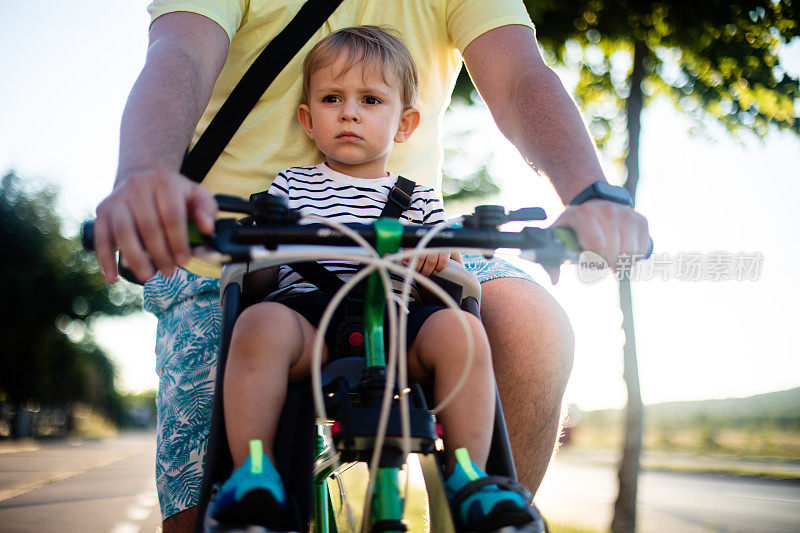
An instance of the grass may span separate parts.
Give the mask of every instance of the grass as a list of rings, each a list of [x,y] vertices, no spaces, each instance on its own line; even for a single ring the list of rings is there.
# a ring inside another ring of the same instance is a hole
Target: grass
[[[800,457],[800,429],[792,427],[740,427],[730,426],[710,420],[697,420],[685,424],[672,426],[663,423],[646,425],[643,437],[643,447],[645,451],[656,452],[671,452],[726,456],[748,459],[795,461]],[[623,429],[621,420],[586,418],[573,431],[571,447],[577,449],[594,449],[601,448],[618,450],[621,446]]]
[[[793,427],[733,427],[712,419],[698,418],[681,426],[653,422],[644,429],[642,468],[652,470],[717,474],[741,477],[756,477],[776,479],[800,479],[800,430]],[[622,432],[622,420],[589,416],[585,418],[572,432],[570,445],[562,448],[558,453],[564,460],[595,462],[605,464],[617,464],[621,448]]]
[[[79,407],[74,410],[73,415],[74,425],[70,436],[88,440],[98,440],[111,438],[117,435],[117,429],[115,425],[89,407]]]
[[[767,479],[778,479],[795,480],[800,477],[796,474],[771,470],[763,468],[752,468],[729,466],[679,465],[681,466],[656,463],[646,465],[646,469],[652,470],[712,474],[740,477],[747,477]]]
[[[424,486],[421,480],[421,475],[412,461],[411,474],[404,516],[409,531],[417,532],[426,531],[428,519],[428,512]],[[365,492],[368,481],[368,475],[366,464],[360,463],[342,473],[342,478],[347,491],[347,498],[351,507],[355,524],[359,526],[364,504]],[[352,530],[348,523],[346,510],[342,510],[336,520],[340,531],[347,532]],[[331,484],[334,508],[338,513],[342,509],[337,486],[335,483]],[[401,473],[401,488],[405,487],[405,473]]]
[[[592,528],[578,527],[564,524],[554,523],[548,523],[549,533],[600,533],[601,530],[591,529]]]

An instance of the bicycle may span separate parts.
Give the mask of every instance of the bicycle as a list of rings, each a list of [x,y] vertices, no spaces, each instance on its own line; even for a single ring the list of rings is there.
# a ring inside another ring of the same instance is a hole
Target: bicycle
[[[221,405],[224,371],[233,323],[247,302],[243,289],[247,272],[299,260],[336,258],[356,261],[368,265],[338,291],[327,311],[336,307],[346,291],[368,275],[364,309],[364,357],[336,359],[321,370],[319,360],[329,313],[324,314],[317,337],[316,361],[311,379],[317,425],[299,422],[313,419],[307,399],[308,384],[290,386],[279,428],[276,446],[276,465],[294,502],[293,520],[301,531],[310,520],[316,533],[338,532],[328,479],[336,479],[341,462],[370,461],[370,474],[361,531],[406,532],[403,521],[404,499],[397,477],[409,453],[419,453],[429,501],[432,531],[456,531],[444,491],[438,454],[441,450],[441,439],[420,387],[406,382],[402,353],[394,340],[403,327],[393,306],[385,306],[391,291],[386,269],[405,274],[407,287],[412,278],[444,302],[455,296],[460,307],[478,315],[480,290],[477,280],[453,262],[435,278],[441,286],[413,271],[414,264],[402,268],[390,261],[440,248],[472,249],[488,255],[500,248],[522,249],[524,258],[552,268],[578,258],[578,246],[570,229],[526,228],[518,232],[499,231],[500,224],[514,220],[545,220],[544,210],[530,207],[507,214],[501,206],[479,206],[474,213],[463,218],[463,227],[433,226],[404,226],[394,219],[379,219],[369,226],[332,224],[321,219],[319,224],[298,224],[299,216],[289,210],[281,200],[265,195],[251,203],[235,197],[216,196],[221,210],[246,214],[256,226],[231,219],[218,220],[213,236],[203,236],[190,228],[193,254],[226,266],[222,278],[223,323],[214,403],[197,531],[244,531],[244,526],[219,524],[207,512],[220,482],[230,473],[231,465],[224,428]],[[498,392],[490,456],[486,466],[489,482],[518,489]],[[537,521],[520,527],[506,527],[497,531],[526,533],[541,532],[545,526]],[[384,310],[389,310],[389,358],[383,344]],[[353,241],[374,249],[369,253],[354,254]],[[91,247],[91,226],[84,229],[84,246]],[[313,487],[313,498],[309,497],[308,479]],[[397,254],[400,247],[413,250]]]

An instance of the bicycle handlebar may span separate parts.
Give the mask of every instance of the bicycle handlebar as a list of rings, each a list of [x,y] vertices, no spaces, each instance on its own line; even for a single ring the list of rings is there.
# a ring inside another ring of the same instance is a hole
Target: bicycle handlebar
[[[217,221],[215,234],[206,241],[213,249],[231,256],[234,261],[249,260],[251,246],[260,245],[273,250],[280,245],[300,244],[334,246],[353,246],[351,238],[322,224],[311,224],[269,227],[243,227],[231,219]],[[568,238],[563,232],[560,239],[554,229],[525,228],[518,232],[505,232],[494,229],[472,228],[450,228],[442,231],[430,240],[427,246],[442,248],[465,248],[488,249],[511,248],[535,252],[538,257],[559,263],[577,258],[577,250],[571,250],[564,241]],[[435,226],[404,226],[400,246],[404,248],[412,248]],[[370,244],[376,243],[375,230],[371,225],[347,224]]]
[[[297,245],[352,246],[353,242],[349,237],[322,224],[298,224],[300,215],[286,206],[285,199],[265,194],[251,196],[251,201],[224,195],[215,196],[221,210],[247,214],[257,225],[245,225],[235,219],[221,219],[216,221],[214,233],[210,236],[202,235],[191,222],[188,227],[190,244],[194,249],[209,248],[221,254],[219,262],[245,262],[251,259],[254,247],[264,247],[273,251],[281,245]],[[522,250],[524,258],[548,267],[556,267],[565,262],[576,262],[581,251],[574,233],[569,228],[543,228],[527,227],[517,232],[501,231],[498,226],[508,221],[543,220],[546,216],[541,208],[526,208],[507,213],[502,206],[477,206],[474,214],[464,217],[464,226],[444,229],[429,242],[427,246],[441,248],[494,250],[505,248]],[[401,247],[413,248],[434,226],[416,225],[403,227]],[[83,224],[81,239],[85,249],[94,251],[93,220]],[[375,231],[371,224],[347,224],[372,245],[375,241]]]

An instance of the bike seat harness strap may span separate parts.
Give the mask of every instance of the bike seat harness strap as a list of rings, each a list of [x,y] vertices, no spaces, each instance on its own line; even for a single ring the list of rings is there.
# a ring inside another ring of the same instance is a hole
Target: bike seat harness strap
[[[388,199],[379,218],[391,218],[396,219],[400,217],[402,213],[410,208],[411,204],[413,191],[415,186],[414,182],[402,176],[398,176],[397,181],[388,194]]]
[[[318,263],[313,261],[292,263],[290,267],[298,273],[307,281],[315,285],[322,291],[331,295],[335,294],[344,284],[340,278]],[[397,181],[388,194],[388,199],[379,217],[398,219],[402,213],[410,208],[414,188],[416,183],[402,176],[398,176]]]
[[[334,357],[361,356],[363,349],[363,298],[366,291],[366,283],[362,282],[348,294],[342,304],[343,316],[335,331],[336,340],[332,348]],[[345,284],[339,277],[316,261],[306,261],[292,264],[288,266],[326,294],[332,296]],[[403,212],[410,208],[415,183],[399,175],[397,181],[390,191],[379,218],[399,218]]]

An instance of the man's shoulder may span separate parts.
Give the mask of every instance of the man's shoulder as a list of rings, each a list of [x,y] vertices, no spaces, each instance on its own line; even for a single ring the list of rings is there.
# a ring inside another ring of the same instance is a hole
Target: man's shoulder
[[[194,0],[189,1],[183,0],[152,0],[147,9],[152,21],[161,16],[168,13],[192,13],[200,15],[217,23],[227,34],[230,42],[232,41],[245,16],[247,9],[247,3],[242,1]]]

